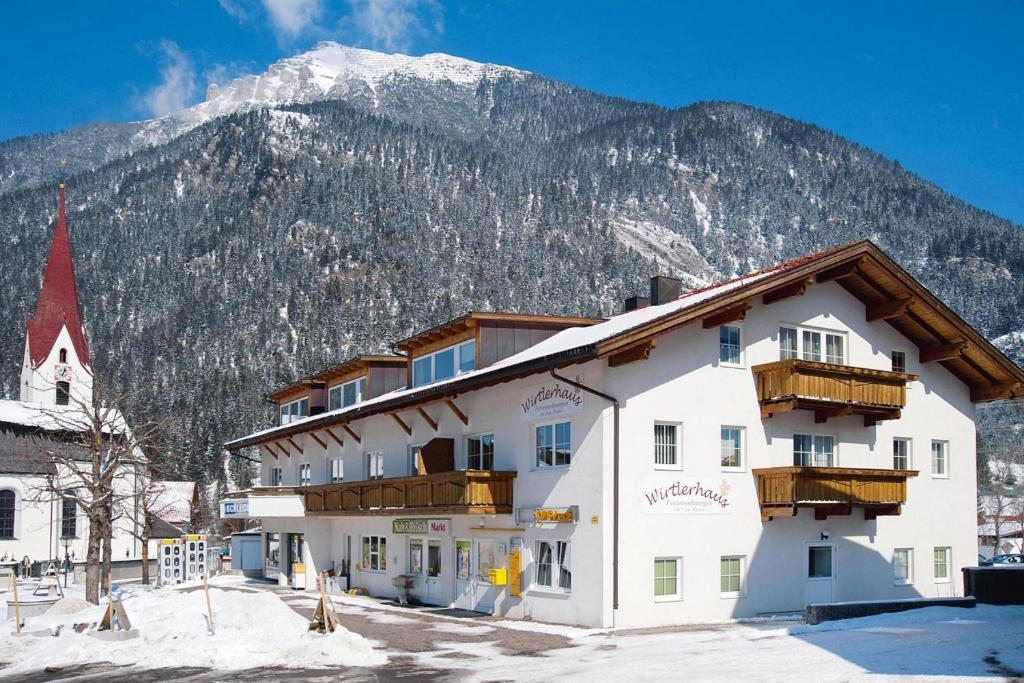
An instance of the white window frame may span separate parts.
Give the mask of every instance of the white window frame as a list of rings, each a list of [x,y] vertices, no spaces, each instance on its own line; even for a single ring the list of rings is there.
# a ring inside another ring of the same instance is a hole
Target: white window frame
[[[908,471],[913,469],[914,456],[913,451],[913,439],[909,437],[904,437],[894,436],[892,439],[893,444],[892,465],[893,470],[898,471]],[[897,442],[906,443],[906,466],[902,468],[896,468],[896,459],[895,446]]]
[[[930,452],[931,458],[931,475],[933,478],[946,479],[950,478],[949,469],[949,440],[932,439],[931,442]],[[941,446],[943,471],[941,473],[936,471],[936,464],[935,449],[936,445]]]
[[[360,545],[359,547],[361,571],[382,574],[386,574],[388,562],[387,553],[387,536],[374,534],[369,534],[360,536]],[[370,560],[364,560],[363,553],[363,548],[367,540],[371,540],[371,549],[372,547],[372,539],[377,539],[377,550],[375,554],[372,550],[369,552]],[[372,559],[376,555],[377,563],[377,568],[372,567]]]
[[[683,566],[682,557],[678,556],[658,556],[653,558],[652,571],[652,594],[655,602],[677,602],[683,599],[682,578]],[[656,567],[658,562],[674,562],[675,566],[675,578],[676,588],[675,593],[657,595],[657,589],[658,580]]]
[[[717,331],[718,335],[717,345],[719,350],[718,359],[718,363],[719,367],[734,368],[745,368],[745,333],[743,325],[738,322],[731,322],[719,326]],[[738,347],[739,362],[726,361],[722,360],[722,351],[723,345],[721,340],[722,328],[736,328],[739,334]]]
[[[746,469],[746,427],[735,425],[721,425],[720,430],[720,467],[723,472],[744,472]],[[721,431],[726,429],[739,431],[739,466],[727,466],[722,464],[721,439]]]
[[[384,451],[380,449],[377,450],[367,451],[364,456],[366,477],[367,480],[379,480],[384,478]]]
[[[908,373],[908,365],[909,355],[905,349],[901,348],[893,348],[890,352],[890,371]],[[902,371],[895,370],[894,354],[902,354],[904,367]]]
[[[667,421],[655,421],[653,424],[652,435],[652,453],[654,461],[654,469],[659,470],[672,470],[677,471],[683,469],[683,452],[682,445],[683,427],[681,422]],[[674,462],[670,463],[658,463],[658,452],[659,446],[667,446],[667,444],[659,444],[657,438],[657,429],[659,426],[673,428],[675,435],[675,441],[673,445],[673,454]]]
[[[938,584],[942,584],[951,583],[952,548],[948,546],[938,546],[933,548],[933,562],[932,562],[934,582]],[[936,555],[938,551],[944,551],[945,576],[941,577],[935,574],[935,567],[937,563]]]
[[[779,327],[777,345],[780,359],[784,360],[781,343],[781,328],[796,330],[797,347],[796,352],[796,359],[835,364],[840,365],[850,365],[849,335],[847,331],[786,323],[780,323]],[[812,358],[805,357],[807,353],[804,343],[804,332],[820,335],[821,344],[819,357],[817,361]],[[836,363],[828,360],[828,339],[829,335],[841,337],[843,346],[843,353],[842,362]]]
[[[541,592],[565,594],[572,594],[572,579],[571,542],[566,540],[546,539],[537,539],[534,544],[534,568],[531,585],[532,590]],[[544,543],[551,547],[550,575],[551,579],[551,585],[540,583],[540,569],[542,565],[540,561],[542,554],[541,547]],[[569,588],[564,588],[560,585],[563,565],[560,561],[558,552],[561,546],[565,546],[564,556],[568,558],[566,564],[569,577]]]
[[[894,548],[893,555],[893,575],[894,585],[900,586],[913,585],[914,581],[914,549],[909,547]],[[906,579],[897,575],[897,556],[901,553],[906,553]]]
[[[344,481],[344,458],[342,457],[327,458],[327,481],[330,483],[339,483]],[[339,466],[335,469],[335,463]]]
[[[268,473],[269,485],[272,487],[280,487],[284,485],[283,478],[283,468],[276,466],[270,466]]]
[[[571,466],[574,454],[572,428],[572,420],[568,419],[542,422],[533,424],[533,470],[550,470],[567,469]],[[549,425],[552,429],[552,464],[541,464],[538,457],[537,434],[539,430]],[[569,462],[564,464],[559,464],[555,463],[557,447],[557,426],[561,424],[569,424]]]
[[[289,424],[305,418],[309,416],[309,397],[306,396],[280,405],[278,410],[279,422],[281,426]],[[296,405],[298,409],[295,415],[291,415],[291,407]],[[302,404],[305,404],[305,414],[302,414],[303,411]],[[286,420],[286,408],[288,413]]]
[[[312,470],[311,463],[307,462],[303,462],[297,464],[297,482],[299,486],[308,486],[312,485]]]
[[[792,436],[792,449],[794,457],[794,466],[817,467],[839,467],[839,457],[838,440],[835,434],[817,433],[794,433]],[[799,464],[795,463],[796,447],[796,436],[806,436],[811,438],[811,464],[807,465]],[[817,464],[817,460],[819,452],[816,447],[818,438],[830,438],[832,441],[832,455],[831,462],[826,464],[821,465]]]
[[[745,593],[746,566],[746,556],[740,555],[726,555],[720,557],[719,563],[719,586],[721,599],[734,599],[742,597]],[[721,563],[725,560],[738,560],[738,590],[734,591],[721,591],[721,581],[723,577]]]
[[[412,359],[413,368],[412,380],[413,388],[428,386],[440,381],[447,381],[476,369],[476,358],[475,337],[445,347],[438,350]],[[453,350],[453,365],[454,373],[452,377],[441,380],[436,379],[436,357],[450,350]],[[430,380],[422,384],[416,384],[416,377],[415,368],[416,364],[428,359],[430,363]],[[473,368],[462,370],[460,361],[463,347],[473,345]]]
[[[491,467],[489,470],[494,470],[496,456],[495,449],[495,442],[493,432],[483,432],[481,433],[466,435],[465,439],[466,457],[466,469],[480,469],[472,467],[470,451],[469,445],[472,440],[480,440],[481,446],[481,459],[483,455],[483,438],[491,436]]]
[[[362,402],[366,398],[367,376],[363,375],[354,379],[329,387],[328,392],[328,410],[332,411],[352,406]],[[355,385],[356,398],[354,402],[350,403],[346,403],[344,397],[346,388]],[[336,402],[333,398],[336,394],[338,398]]]

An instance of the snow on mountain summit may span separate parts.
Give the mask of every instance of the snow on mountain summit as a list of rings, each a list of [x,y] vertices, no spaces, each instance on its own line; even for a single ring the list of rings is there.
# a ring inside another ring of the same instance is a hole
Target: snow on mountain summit
[[[168,123],[177,124],[170,126],[177,133],[223,115],[254,108],[338,98],[357,91],[375,99],[378,86],[388,79],[405,77],[437,82],[446,81],[456,85],[473,87],[484,78],[526,74],[526,72],[503,66],[476,62],[439,53],[416,57],[400,54],[389,54],[341,45],[334,42],[320,42],[313,50],[275,62],[264,73],[240,77],[222,86],[208,88],[206,101],[150,122],[149,128],[159,128],[166,136]]]

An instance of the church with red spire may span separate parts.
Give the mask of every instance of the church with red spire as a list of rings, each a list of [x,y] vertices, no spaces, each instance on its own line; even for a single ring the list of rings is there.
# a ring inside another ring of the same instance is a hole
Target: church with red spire
[[[53,405],[67,405],[73,397],[78,402],[90,402],[92,398],[93,374],[87,336],[82,318],[65,207],[64,187],[62,183],[59,187],[59,205],[50,247],[43,275],[42,284],[35,311],[27,322],[20,390],[20,401]]]

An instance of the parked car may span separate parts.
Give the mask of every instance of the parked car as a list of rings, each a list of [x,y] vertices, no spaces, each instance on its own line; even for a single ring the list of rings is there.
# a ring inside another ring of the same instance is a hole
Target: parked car
[[[987,558],[983,555],[979,553],[978,556],[978,562],[979,566],[985,566],[989,563],[989,559]]]
[[[993,557],[980,563],[983,566],[987,566],[1007,564],[1024,564],[1024,554],[1000,554]]]

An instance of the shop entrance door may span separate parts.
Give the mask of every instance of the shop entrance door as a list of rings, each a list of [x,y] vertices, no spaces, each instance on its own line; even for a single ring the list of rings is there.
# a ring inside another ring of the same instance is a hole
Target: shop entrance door
[[[436,605],[446,605],[442,566],[441,539],[427,539],[427,555],[424,603]]]
[[[835,548],[833,543],[816,543],[807,545],[806,564],[805,604],[832,603],[835,599]]]
[[[495,568],[495,541],[488,539],[456,540],[456,595],[455,606],[464,609],[493,614],[496,598],[500,588],[492,585],[490,581],[490,569]]]

